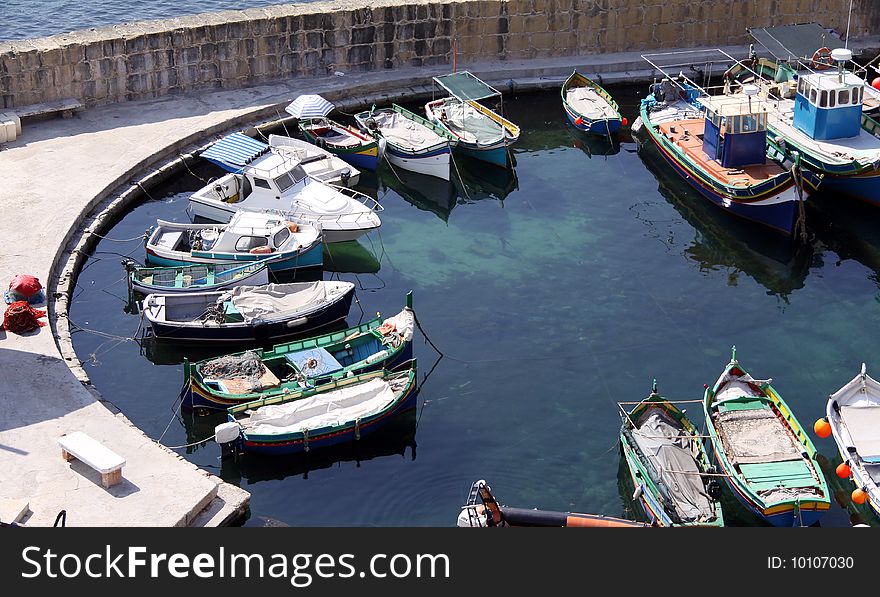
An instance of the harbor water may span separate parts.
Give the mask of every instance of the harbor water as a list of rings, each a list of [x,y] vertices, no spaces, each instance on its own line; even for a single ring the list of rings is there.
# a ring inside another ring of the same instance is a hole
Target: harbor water
[[[504,96],[505,115],[523,128],[514,149],[515,169],[507,171],[459,159],[460,182],[448,183],[383,167],[378,176],[362,174],[359,189],[381,199],[382,228],[357,242],[334,246],[325,257],[325,278],[355,281],[358,299],[348,322],[397,313],[411,289],[419,320],[442,357],[417,333],[414,343],[421,383],[417,409],[376,438],[330,452],[313,451],[302,458],[222,460],[213,440],[175,450],[193,463],[252,493],[250,524],[325,525],[452,525],[474,479],[487,479],[502,504],[636,517],[620,468],[618,402],[642,399],[656,377],[660,392],[672,400],[695,400],[721,373],[735,344],[740,362],[757,378],[770,378],[806,429],[824,413],[827,396],[852,378],[866,360],[869,374],[880,366],[876,327],[880,318],[880,232],[871,224],[878,215],[871,207],[833,197],[817,197],[807,205],[808,243],[798,244],[720,211],[675,177],[653,151],[639,150],[625,129],[618,144],[584,136],[568,126],[557,91]],[[151,437],[176,448],[210,437],[221,417],[198,417],[176,410],[185,356],[196,358],[218,353],[130,340],[141,323],[127,305],[122,257],[144,258],[141,234],[159,218],[184,221],[188,194],[221,172],[202,164],[160,188],[108,230],[80,274],[70,314],[76,350],[97,390]],[[641,87],[611,89],[629,120],[635,119]],[[833,483],[834,441],[814,438]],[[852,516],[835,502],[822,525],[848,526]],[[691,404],[687,413],[701,427],[700,405]]]

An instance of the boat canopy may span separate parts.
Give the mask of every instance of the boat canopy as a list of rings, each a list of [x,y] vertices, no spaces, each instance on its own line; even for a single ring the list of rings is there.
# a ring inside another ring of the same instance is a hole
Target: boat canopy
[[[777,60],[786,61],[794,59],[811,59],[815,52],[822,47],[826,47],[831,50],[844,47],[844,42],[834,33],[821,27],[816,23],[808,23],[784,26],[748,28],[749,32],[755,40],[767,49]]]
[[[488,85],[468,71],[463,71],[439,77],[434,77],[434,81],[456,98],[462,102],[483,99],[490,97],[501,95],[499,91]]]
[[[202,153],[201,157],[218,165],[229,171],[238,172],[259,156],[269,151],[269,145],[251,138],[240,132],[237,132],[222,138]]]

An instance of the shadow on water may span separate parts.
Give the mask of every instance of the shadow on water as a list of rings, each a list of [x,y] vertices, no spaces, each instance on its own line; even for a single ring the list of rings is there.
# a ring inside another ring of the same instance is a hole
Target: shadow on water
[[[853,199],[817,193],[807,203],[807,222],[819,241],[838,256],[838,262],[849,259],[855,260],[874,272],[873,280],[880,285],[880,230],[877,226],[878,209],[874,206]]]
[[[270,457],[245,454],[237,459],[222,460],[220,475],[225,481],[240,486],[298,476],[308,480],[310,472],[335,467],[349,462],[358,468],[370,461],[385,457],[396,456],[408,461],[416,460],[416,446],[417,410],[412,408],[395,416],[380,429],[358,441],[346,443],[295,455]],[[213,435],[215,426],[226,421],[225,412],[207,416],[197,416],[191,413],[182,414],[189,444]],[[216,450],[219,456],[220,447],[213,443],[206,443],[203,449]]]
[[[686,257],[699,265],[702,270],[728,269],[728,285],[735,286],[740,272],[744,273],[763,286],[771,294],[786,299],[794,291],[803,288],[814,258],[815,249],[812,243],[801,243],[758,225],[727,213],[710,203],[676,176],[651,145],[640,147],[639,154],[657,181],[659,192],[696,231],[697,235],[682,252]]]
[[[836,467],[843,462],[839,454],[829,460],[826,456],[819,454],[816,461],[820,466],[828,483],[834,501],[841,507],[842,511],[833,511],[825,516],[835,515],[843,519],[836,524],[827,526],[847,526],[859,524],[865,524],[876,527],[880,527],[880,521],[874,513],[870,506],[866,504],[859,505],[854,503],[851,498],[851,493],[857,486],[849,479],[842,479],[836,475]],[[823,523],[827,522],[823,518]]]

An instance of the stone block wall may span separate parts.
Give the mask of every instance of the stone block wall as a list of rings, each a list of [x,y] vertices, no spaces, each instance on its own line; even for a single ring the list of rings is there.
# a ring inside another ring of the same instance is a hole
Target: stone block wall
[[[275,6],[113,26],[31,40],[0,43],[0,108],[11,108],[65,98],[75,98],[90,106],[111,102],[137,100],[202,89],[235,88],[289,78],[427,65],[451,64],[454,46],[459,65],[488,60],[507,60],[629,51],[744,44],[749,41],[745,27],[777,25],[815,21],[842,34],[846,29],[846,2],[837,0],[336,0],[304,4]],[[880,1],[855,0],[850,36],[860,39],[880,27]]]

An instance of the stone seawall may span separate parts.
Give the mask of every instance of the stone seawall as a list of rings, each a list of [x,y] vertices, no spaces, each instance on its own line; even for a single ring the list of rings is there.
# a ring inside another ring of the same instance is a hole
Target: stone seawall
[[[846,3],[834,0],[365,0],[335,1],[275,6],[113,26],[30,40],[0,43],[0,108],[12,108],[73,97],[88,106],[157,97],[202,89],[244,87],[281,79],[425,65],[452,64],[454,51],[459,68],[475,61],[521,59],[748,43],[746,27],[779,25],[814,21],[843,34],[847,24]],[[856,0],[850,27],[853,40],[880,29],[880,2]]]

